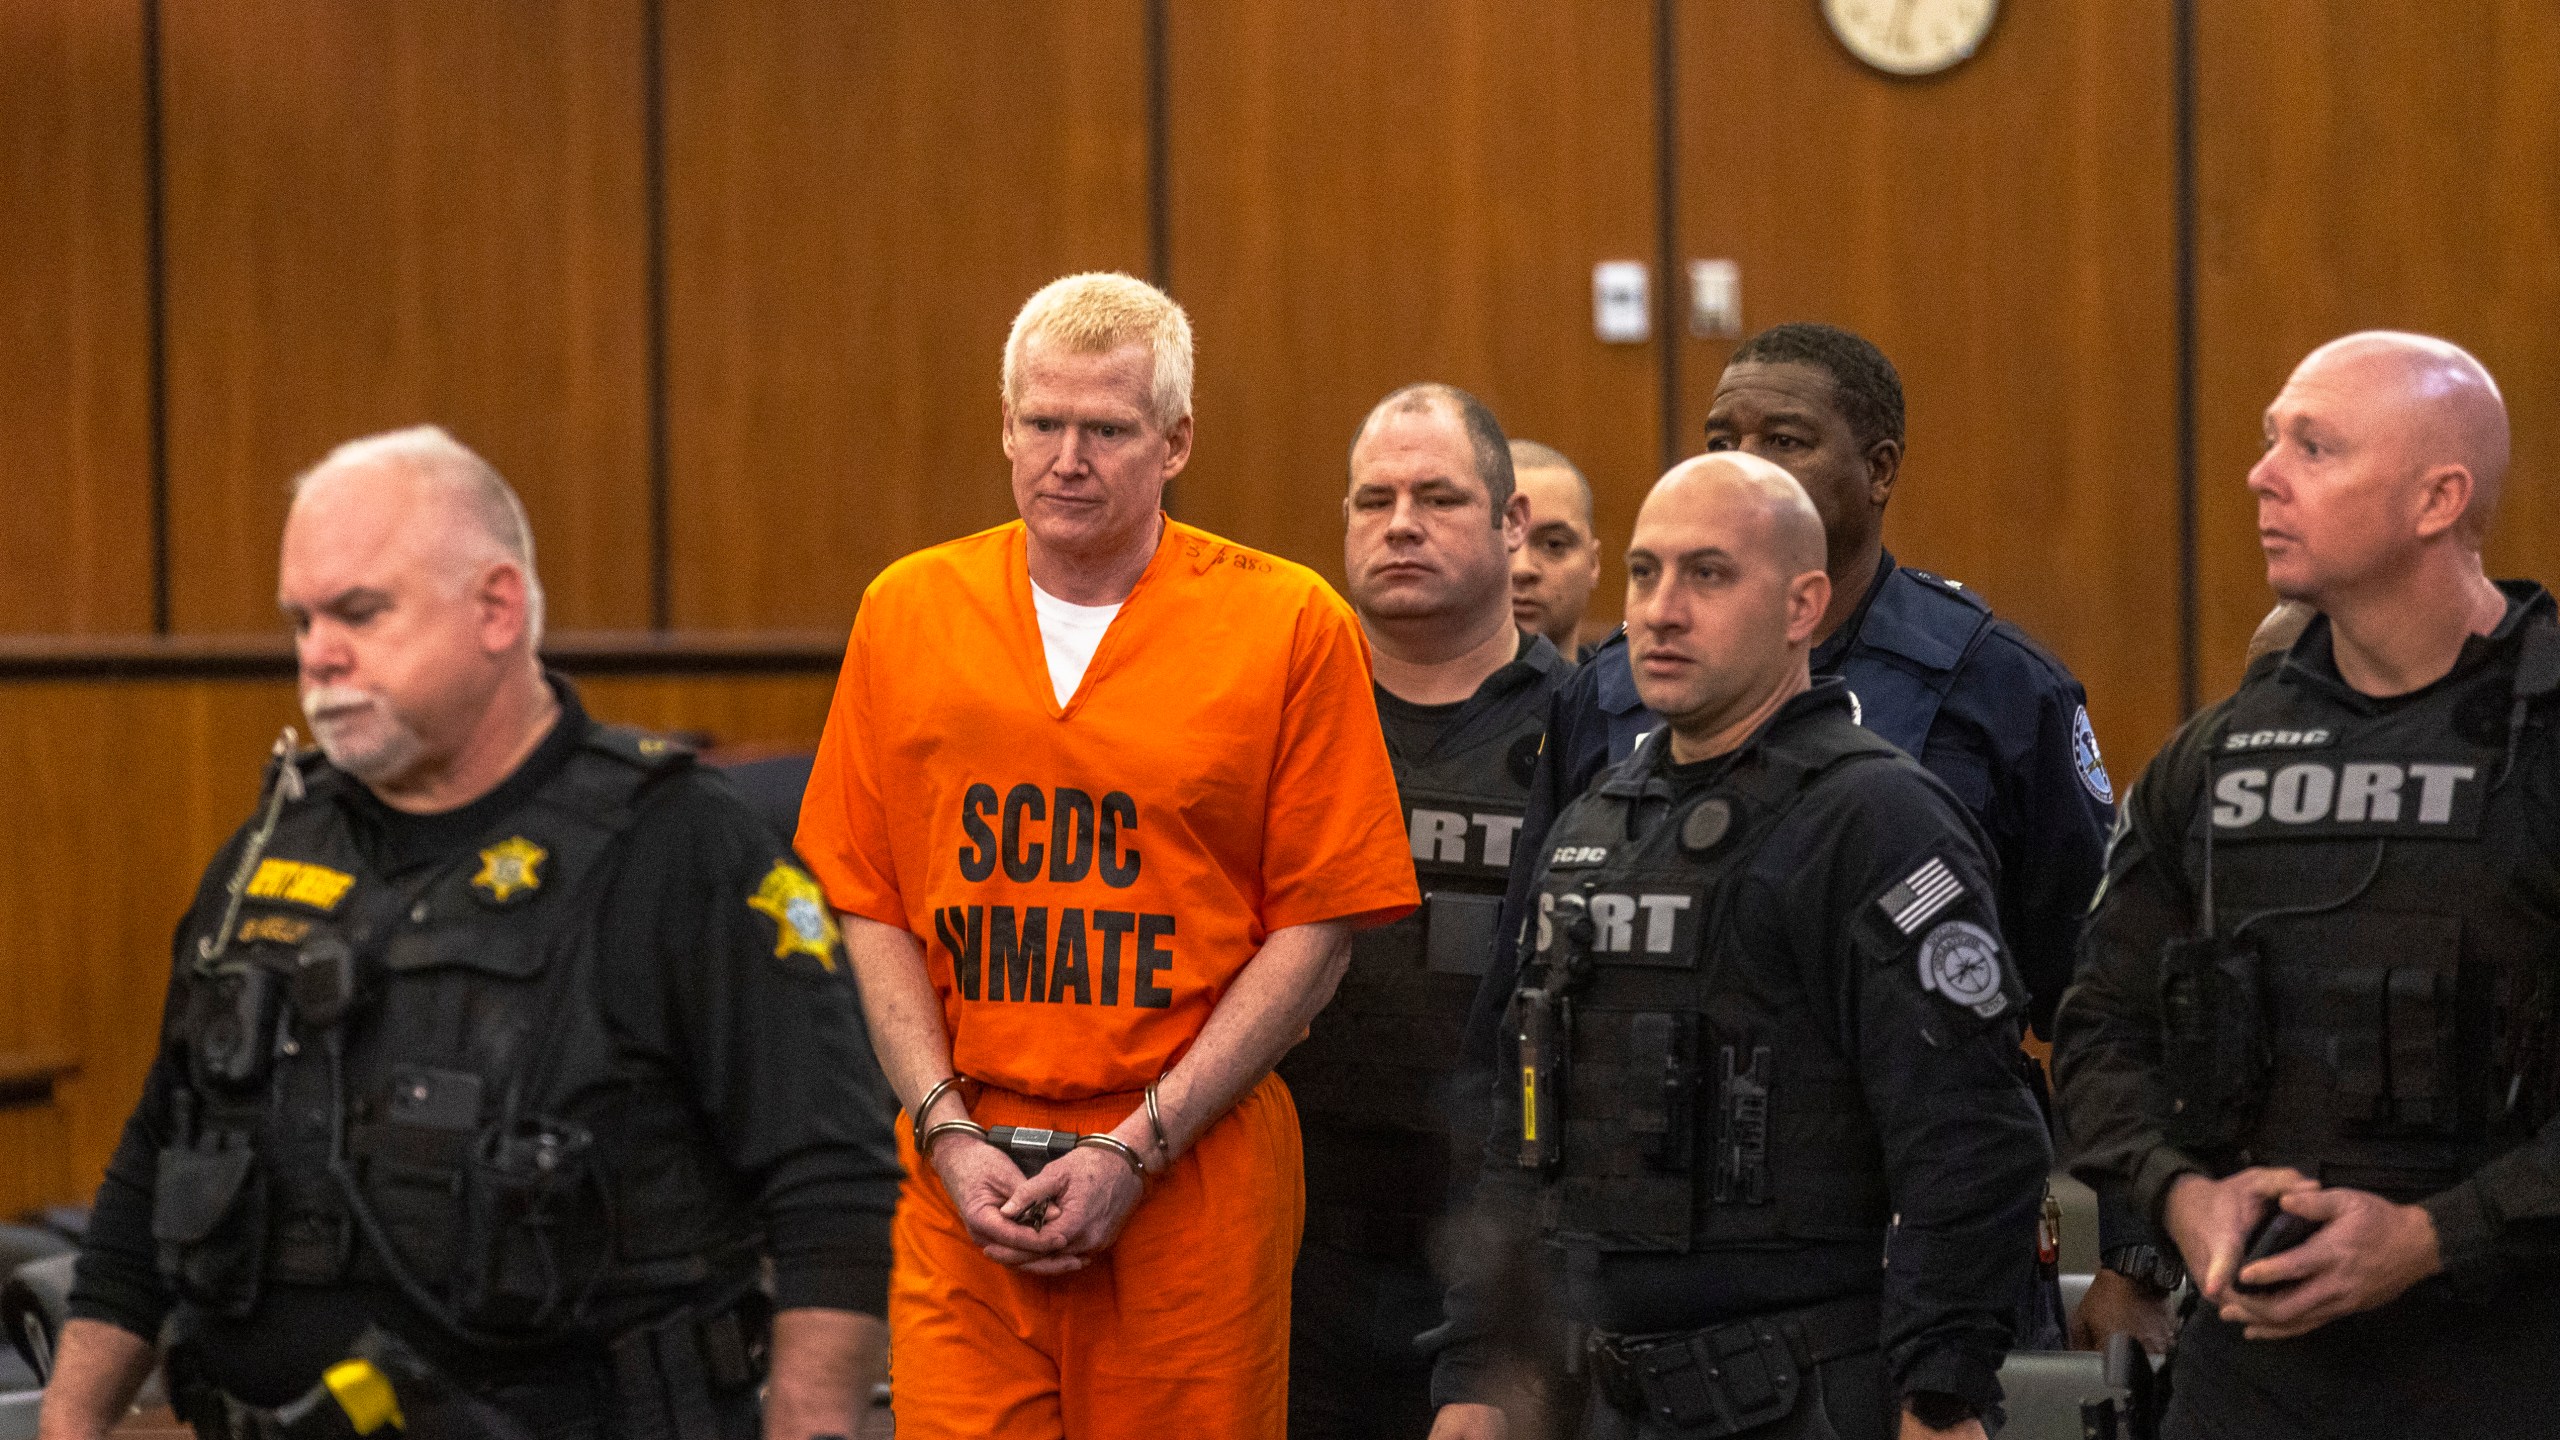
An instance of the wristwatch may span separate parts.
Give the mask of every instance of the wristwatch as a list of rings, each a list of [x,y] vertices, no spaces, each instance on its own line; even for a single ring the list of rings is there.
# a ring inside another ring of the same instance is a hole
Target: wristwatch
[[[2150,1289],[2163,1294],[2176,1290],[2186,1279],[2186,1269],[2177,1253],[2148,1243],[2121,1246],[2105,1251],[2099,1260],[2103,1268],[2127,1277]]]
[[[1960,1396],[1946,1392],[1919,1390],[1906,1396],[1906,1407],[1915,1418],[1930,1429],[1943,1430],[1979,1416],[1980,1411],[1974,1403]]]

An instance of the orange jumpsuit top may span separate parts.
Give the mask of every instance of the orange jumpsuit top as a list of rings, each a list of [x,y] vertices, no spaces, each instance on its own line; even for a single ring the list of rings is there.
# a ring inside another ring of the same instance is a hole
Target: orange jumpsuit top
[[[840,911],[904,928],[922,940],[961,1074],[1028,1095],[1067,1100],[1140,1089],[1186,1051],[1233,979],[1275,929],[1328,920],[1383,924],[1419,904],[1409,847],[1372,696],[1366,640],[1345,603],[1314,572],[1167,519],[1156,554],[1109,627],[1073,697],[1057,705],[1029,585],[1025,527],[1018,521],[910,555],[883,571],[863,596],[801,814],[797,847]]]

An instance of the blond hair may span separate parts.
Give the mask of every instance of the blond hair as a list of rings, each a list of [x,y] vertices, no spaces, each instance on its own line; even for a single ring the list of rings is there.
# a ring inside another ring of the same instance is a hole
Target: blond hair
[[[1058,279],[1032,295],[1015,317],[1002,354],[1002,396],[1009,411],[1020,399],[1022,352],[1037,337],[1080,354],[1103,353],[1131,343],[1144,343],[1152,353],[1151,418],[1158,427],[1168,429],[1191,413],[1193,342],[1190,321],[1180,306],[1156,287],[1119,272],[1087,272]]]

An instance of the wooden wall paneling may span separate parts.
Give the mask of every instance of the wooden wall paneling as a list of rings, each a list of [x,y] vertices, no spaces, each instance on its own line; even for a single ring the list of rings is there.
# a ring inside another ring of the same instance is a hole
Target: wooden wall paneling
[[[57,1088],[55,1106],[9,1121],[22,1135],[48,1142],[12,1155],[23,1194],[0,1193],[0,1203],[87,1202],[136,1098],[156,1046],[174,929],[204,868],[255,804],[264,758],[279,728],[297,717],[290,682],[30,682],[0,686],[0,749],[14,758],[17,776],[9,825],[0,828],[0,935],[6,935],[8,984],[0,986],[0,1048],[68,1054],[81,1069]]]
[[[66,5],[54,0],[0,0],[0,228],[7,257],[0,267],[0,465],[17,513],[0,532],[0,632],[84,633],[146,630],[151,626],[149,297],[143,15],[141,0]]]
[[[706,0],[668,0],[665,29],[670,450],[674,623],[694,627],[846,626],[871,575],[900,554],[1012,518],[997,399],[1000,349],[1013,313],[1035,289],[1060,275],[1097,267],[1145,275],[1149,260],[1145,0],[1091,0],[1035,6],[842,5],[813,0],[747,8]]]
[[[664,732],[704,735],[724,752],[782,752],[815,749],[832,695],[834,676],[797,674],[658,677],[592,677],[579,682],[583,702],[597,719]]]
[[[1830,35],[1816,6],[1685,0],[1678,11],[1680,255],[1738,259],[1746,333],[1788,320],[1828,320],[1875,340],[1902,372],[1908,412],[1908,455],[1887,522],[1887,542],[1902,560],[1964,580],[2060,656],[2083,681],[2111,769],[2125,783],[2178,721],[2178,592],[2172,11],[2166,0],[2127,6],[2005,5],[1981,51],[1950,73],[1901,81],[1861,66]],[[1730,342],[1684,341],[1681,434],[1694,452]]]
[[[2365,328],[2415,329],[2468,347],[2501,382],[2515,436],[2513,469],[2487,561],[2493,574],[2560,578],[2560,264],[2560,9],[2530,0],[2413,9],[2378,0],[2220,0],[2198,7],[2199,366],[2198,379],[2202,695],[2217,698],[2237,684],[2247,636],[2272,603],[2244,477],[2262,449],[2261,414],[2302,356],[2331,338]]]
[[[167,5],[163,43],[173,617],[180,632],[272,627],[275,559],[287,480],[337,443],[366,432],[427,420],[445,424],[515,482],[531,511],[555,627],[636,626],[650,618],[643,0],[481,0],[431,5],[350,5],[331,0],[284,0],[252,7]]]
[[[1439,379],[1479,393],[1512,434],[1550,442],[1577,460],[1595,482],[1605,555],[1621,552],[1636,502],[1659,471],[1658,345],[1604,345],[1592,333],[1592,266],[1601,260],[1652,260],[1657,244],[1651,6],[1646,0],[1430,2],[1387,6],[1175,5],[1169,18],[1171,283],[1199,331],[1197,457],[1177,487],[1183,517],[1340,577],[1346,451],[1365,412],[1397,385]],[[1623,595],[1613,559],[1593,608],[1613,617]]]

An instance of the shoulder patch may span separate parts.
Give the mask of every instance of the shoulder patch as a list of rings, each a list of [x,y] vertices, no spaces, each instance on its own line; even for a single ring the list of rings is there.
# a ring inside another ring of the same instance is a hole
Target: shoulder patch
[[[682,742],[627,726],[598,725],[591,727],[588,745],[647,770],[665,770],[689,763],[696,757],[693,748]]]
[[[1951,920],[1940,924],[1923,939],[1917,951],[1918,977],[1923,988],[1986,1019],[1994,1018],[2008,1007],[1999,944],[1989,932],[1967,921]]]
[[[2075,709],[2072,728],[2072,742],[2075,765],[2084,787],[2101,803],[2113,805],[2114,799],[2111,780],[2105,768],[2091,721],[2084,703]]]
[[[1965,887],[1941,858],[1933,856],[1875,902],[1890,923],[1904,936],[1916,934],[1927,921],[1965,894]]]
[[[805,955],[815,960],[821,969],[832,974],[837,968],[835,952],[841,936],[821,886],[804,870],[788,861],[777,860],[746,905],[773,920],[777,931],[774,959],[787,962],[795,955]]]

